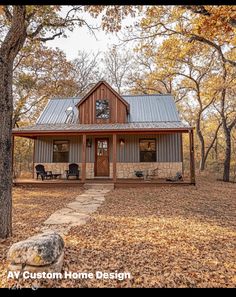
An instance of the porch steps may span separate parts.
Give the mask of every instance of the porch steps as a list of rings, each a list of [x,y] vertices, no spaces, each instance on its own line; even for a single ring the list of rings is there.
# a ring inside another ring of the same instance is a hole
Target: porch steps
[[[89,189],[102,190],[113,190],[114,188],[114,183],[85,183],[84,186],[85,189]]]

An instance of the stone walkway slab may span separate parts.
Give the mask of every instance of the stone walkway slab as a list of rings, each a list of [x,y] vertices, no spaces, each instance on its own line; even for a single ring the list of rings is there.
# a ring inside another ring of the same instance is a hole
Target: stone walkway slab
[[[96,211],[103,201],[105,201],[105,194],[109,192],[111,189],[110,185],[106,188],[104,184],[100,190],[98,186],[96,189],[90,188],[92,189],[87,189],[84,193],[76,197],[75,201],[71,202],[61,209],[52,214],[44,223],[44,227],[40,230],[45,231],[49,230],[51,231],[55,231],[63,235],[64,235],[68,232],[70,228],[76,226],[80,226],[86,223],[89,219],[91,214]]]

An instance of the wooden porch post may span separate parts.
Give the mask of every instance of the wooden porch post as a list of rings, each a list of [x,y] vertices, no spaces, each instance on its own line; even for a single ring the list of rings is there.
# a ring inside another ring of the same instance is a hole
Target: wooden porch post
[[[183,148],[183,133],[181,133],[181,140],[180,138],[181,144],[181,155],[182,169],[182,174],[184,177],[184,163]]]
[[[116,182],[117,178],[116,171],[117,155],[117,135],[115,134],[113,134],[113,181]]]
[[[190,154],[190,178],[191,184],[194,184],[195,186],[195,168],[194,151],[194,137],[193,130],[190,130],[189,133],[189,138]]]
[[[32,168],[33,166],[32,171],[32,177],[34,180],[34,173],[35,167],[34,169],[35,165],[34,167],[35,163],[35,143],[36,139],[33,139],[33,157],[32,164],[33,164]]]
[[[83,134],[82,141],[82,182],[85,182],[86,176],[86,134]]]

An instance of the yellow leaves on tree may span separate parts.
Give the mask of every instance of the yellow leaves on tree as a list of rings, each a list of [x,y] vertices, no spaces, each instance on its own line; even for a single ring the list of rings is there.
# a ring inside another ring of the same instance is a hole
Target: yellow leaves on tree
[[[121,28],[121,24],[123,19],[129,15],[129,16],[133,17],[139,12],[142,10],[142,6],[121,5],[93,5],[89,6],[85,6],[85,11],[88,11],[93,17],[97,17],[102,14],[102,19],[101,26],[104,30],[112,32],[118,32]]]
[[[178,39],[182,38],[186,45],[189,43],[203,43],[211,47],[216,49],[224,62],[227,62],[236,67],[236,62],[225,58],[225,51],[229,51],[235,46],[236,42],[235,34],[236,32],[236,10],[234,6],[227,6],[223,5],[219,6],[202,6],[194,5],[192,6],[186,5],[180,6],[151,6],[147,8],[144,16],[140,23],[140,25],[143,31],[139,36],[149,36],[151,40],[156,37],[161,37],[167,40],[175,35]],[[221,46],[227,46],[228,48],[221,49]]]

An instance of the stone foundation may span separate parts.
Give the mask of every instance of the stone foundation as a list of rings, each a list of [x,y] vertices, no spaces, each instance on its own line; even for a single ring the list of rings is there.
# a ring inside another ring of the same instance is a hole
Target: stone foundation
[[[137,178],[134,173],[134,171],[152,170],[158,168],[157,175],[156,177],[161,178],[165,178],[169,176],[174,176],[176,173],[178,171],[182,173],[182,162],[162,162],[144,163],[117,163],[117,178]],[[45,171],[51,171],[54,173],[62,173],[62,178],[66,178],[65,172],[69,167],[69,163],[39,163],[45,166]],[[86,178],[90,179],[94,179],[94,163],[86,163]],[[113,176],[113,163],[110,163],[109,167],[110,173],[110,178],[114,177]],[[82,163],[77,163],[81,170],[82,166]],[[80,178],[82,172],[80,171]],[[36,162],[35,166],[38,164]],[[36,174],[34,176],[36,179]]]
[[[46,171],[52,171],[52,173],[58,173],[62,174],[62,178],[66,178],[65,170],[68,170],[69,168],[69,164],[71,163],[36,163],[35,162],[34,167],[39,164],[45,165],[44,166]],[[35,167],[34,170],[34,178],[36,178],[37,177]],[[81,165],[77,163],[80,167],[81,169]]]
[[[62,174],[61,178],[66,178],[65,170],[68,170],[69,168],[69,164],[71,163],[35,163],[34,166],[40,164],[44,165],[46,171],[51,171],[54,173],[58,173]],[[94,178],[94,163],[86,163],[86,178],[90,178],[88,179]],[[81,179],[82,170],[81,172],[82,164],[83,163],[75,163],[79,165],[80,171],[80,177]],[[36,172],[34,169],[34,178],[36,178]]]
[[[117,178],[137,178],[134,173],[134,171],[142,171],[146,170],[151,171],[157,168],[158,168],[156,178],[165,178],[169,176],[175,176],[176,172],[178,171],[182,173],[182,162],[154,162],[152,163],[117,163]]]
[[[94,163],[86,163],[86,178],[91,179],[95,178],[94,177]]]

